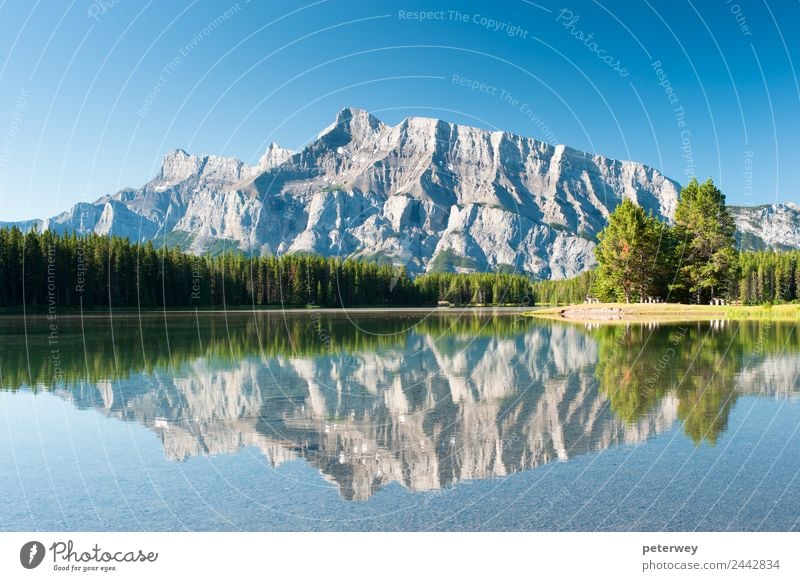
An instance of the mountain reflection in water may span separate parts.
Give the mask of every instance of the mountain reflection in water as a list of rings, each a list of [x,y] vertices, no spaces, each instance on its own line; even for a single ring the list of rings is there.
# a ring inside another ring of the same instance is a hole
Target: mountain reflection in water
[[[685,434],[698,445],[715,445],[740,394],[796,397],[795,380],[800,373],[800,340],[794,325],[769,322],[700,323],[654,326],[628,325],[586,327],[539,322],[516,315],[452,314],[338,314],[243,313],[128,317],[59,320],[55,358],[46,320],[28,319],[26,345],[22,319],[8,319],[0,336],[0,365],[3,389],[48,389],[79,407],[145,425],[158,433],[168,458],[181,461],[196,455],[232,453],[244,447],[259,447],[274,465],[301,457],[337,485],[344,499],[363,500],[391,481],[415,491],[435,490],[463,480],[493,478],[621,444],[640,442],[681,422]]]

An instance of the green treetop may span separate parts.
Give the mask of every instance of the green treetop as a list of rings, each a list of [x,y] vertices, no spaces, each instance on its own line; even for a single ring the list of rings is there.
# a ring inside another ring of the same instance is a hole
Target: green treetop
[[[737,258],[735,248],[735,222],[725,204],[725,197],[710,179],[700,185],[695,178],[682,190],[675,216],[675,231],[678,242],[678,258],[680,265],[680,276],[675,288],[679,289],[683,288],[692,293],[698,303],[707,298],[713,299],[718,292],[725,291],[731,279]]]
[[[624,300],[629,303],[633,299],[660,295],[664,292],[672,263],[672,238],[668,227],[628,199],[624,199],[609,217],[607,226],[598,236],[599,242],[594,252],[599,266],[593,289],[595,295],[606,301]]]

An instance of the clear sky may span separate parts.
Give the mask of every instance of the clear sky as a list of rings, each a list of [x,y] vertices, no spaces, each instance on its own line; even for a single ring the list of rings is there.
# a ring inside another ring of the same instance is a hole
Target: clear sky
[[[431,116],[492,129],[501,129],[615,158],[640,160],[684,184],[691,175],[714,178],[732,203],[747,205],[800,200],[800,45],[800,3],[796,1],[726,0],[560,1],[495,0],[491,2],[353,1],[332,0],[151,2],[128,0],[0,0],[0,221],[51,216],[79,201],[90,201],[124,187],[141,185],[157,173],[163,153],[180,146],[190,152],[231,155],[254,163],[271,141],[298,149],[331,122],[343,106],[365,108],[392,125],[407,116]]]

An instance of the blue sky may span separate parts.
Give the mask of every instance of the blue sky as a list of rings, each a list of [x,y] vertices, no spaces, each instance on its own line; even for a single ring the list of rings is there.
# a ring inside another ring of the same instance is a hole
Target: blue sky
[[[157,172],[164,153],[179,146],[191,152],[233,155],[254,163],[271,141],[296,149],[311,140],[345,105],[367,109],[390,124],[413,114],[505,130],[617,158],[642,161],[684,184],[691,175],[714,178],[732,203],[750,205],[780,201],[800,201],[800,45],[795,37],[800,20],[800,3],[793,1],[719,0],[573,1],[431,2],[258,1],[136,2],[132,0],[37,1],[0,0],[0,220],[44,217],[127,186],[140,186]]]

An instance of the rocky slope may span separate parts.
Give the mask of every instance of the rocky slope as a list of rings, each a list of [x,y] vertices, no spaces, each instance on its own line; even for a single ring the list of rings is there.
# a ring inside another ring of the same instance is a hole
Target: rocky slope
[[[617,161],[503,132],[492,132],[426,118],[409,118],[394,127],[385,124],[365,111],[347,108],[308,146],[296,153],[272,145],[255,167],[233,158],[190,155],[180,149],[166,154],[160,173],[141,188],[124,190],[91,203],[82,203],[44,223],[46,228],[121,235],[137,240],[153,239],[197,252],[219,249],[221,242],[258,255],[306,251],[330,255],[366,257],[405,265],[413,274],[433,270],[519,270],[541,277],[565,278],[592,265],[593,240],[610,212],[626,196],[668,220],[677,204],[678,185],[655,170],[633,162]]]
[[[737,239],[742,249],[751,250],[773,249],[782,250],[800,248],[800,206],[791,202],[784,204],[776,204],[748,207],[731,207],[735,219],[737,230]]]
[[[516,270],[542,278],[564,278],[593,266],[594,239],[622,198],[629,198],[667,221],[673,216],[680,186],[654,169],[629,161],[618,161],[504,132],[484,130],[426,118],[409,118],[394,126],[387,125],[365,111],[347,108],[339,112],[334,123],[298,153],[272,145],[254,167],[233,158],[191,155],[179,149],[166,155],[159,175],[139,189],[129,189],[83,204],[44,222],[44,228],[118,235],[182,247],[196,253],[235,249],[258,255],[304,252],[368,258],[406,266],[412,274],[441,270]],[[800,230],[788,217],[797,215],[796,207],[740,209],[736,219],[749,245],[800,244]],[[760,233],[765,221],[773,225],[764,239]],[[793,236],[784,235],[787,227],[793,227]],[[776,215],[787,216],[785,222],[776,221]]]

